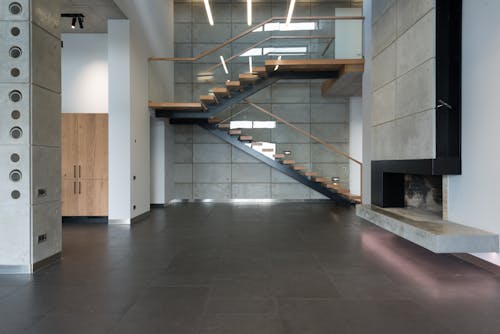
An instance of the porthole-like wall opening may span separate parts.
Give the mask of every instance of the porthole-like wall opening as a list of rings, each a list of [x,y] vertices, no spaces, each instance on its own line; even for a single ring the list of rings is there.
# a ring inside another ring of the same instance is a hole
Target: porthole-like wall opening
[[[13,15],[18,15],[22,13],[22,9],[23,9],[21,4],[17,2],[11,2],[9,6],[9,12]]]

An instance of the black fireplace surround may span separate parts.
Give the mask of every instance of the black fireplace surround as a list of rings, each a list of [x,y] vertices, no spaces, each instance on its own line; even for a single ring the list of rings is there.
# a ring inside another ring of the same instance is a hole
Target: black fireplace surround
[[[462,18],[462,0],[436,0],[436,159],[400,160],[384,160],[372,161],[371,169],[372,179],[372,204],[383,207],[405,207],[405,175],[426,175],[430,176],[449,175],[461,175],[461,50],[462,38],[461,34]]]

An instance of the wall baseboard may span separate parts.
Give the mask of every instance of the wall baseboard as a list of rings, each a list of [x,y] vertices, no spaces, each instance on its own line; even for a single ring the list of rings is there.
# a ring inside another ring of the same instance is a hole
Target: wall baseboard
[[[489,272],[496,275],[500,275],[500,266],[498,266],[494,264],[477,257],[470,254],[464,253],[454,253],[452,255],[460,259],[473,265]]]

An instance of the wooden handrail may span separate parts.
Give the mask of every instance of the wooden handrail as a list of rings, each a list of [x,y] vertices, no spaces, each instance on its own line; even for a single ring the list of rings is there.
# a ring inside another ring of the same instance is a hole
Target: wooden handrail
[[[270,36],[254,44],[248,48],[235,55],[234,55],[229,58],[225,60],[226,64],[229,63],[246,52],[270,40],[277,39],[330,39],[330,44],[331,44],[335,37],[330,35],[319,35],[315,36]],[[206,72],[210,72],[218,68],[224,66],[220,62],[216,64],[207,69]]]
[[[149,61],[175,61],[194,62],[209,55],[234,42],[239,39],[243,38],[257,29],[264,26],[266,24],[276,20],[286,20],[286,17],[279,16],[281,17],[272,17],[264,21],[231,38],[217,46],[209,50],[205,51],[194,57],[186,58],[157,57],[153,57],[149,58]],[[314,20],[364,20],[364,16],[313,16],[309,17],[295,17],[293,21]]]
[[[280,117],[273,114],[267,110],[253,103],[247,99],[243,101],[256,109],[262,112],[284,124],[290,127],[311,139],[323,145],[329,150],[346,158],[352,161],[361,166],[362,166],[362,162],[350,156],[350,155],[334,146],[315,136],[307,132],[292,124]]]

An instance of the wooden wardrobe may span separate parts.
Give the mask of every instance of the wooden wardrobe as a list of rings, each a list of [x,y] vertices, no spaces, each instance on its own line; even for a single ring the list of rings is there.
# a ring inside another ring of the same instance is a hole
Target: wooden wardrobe
[[[79,216],[108,216],[108,114],[62,114],[62,216],[74,217]]]

